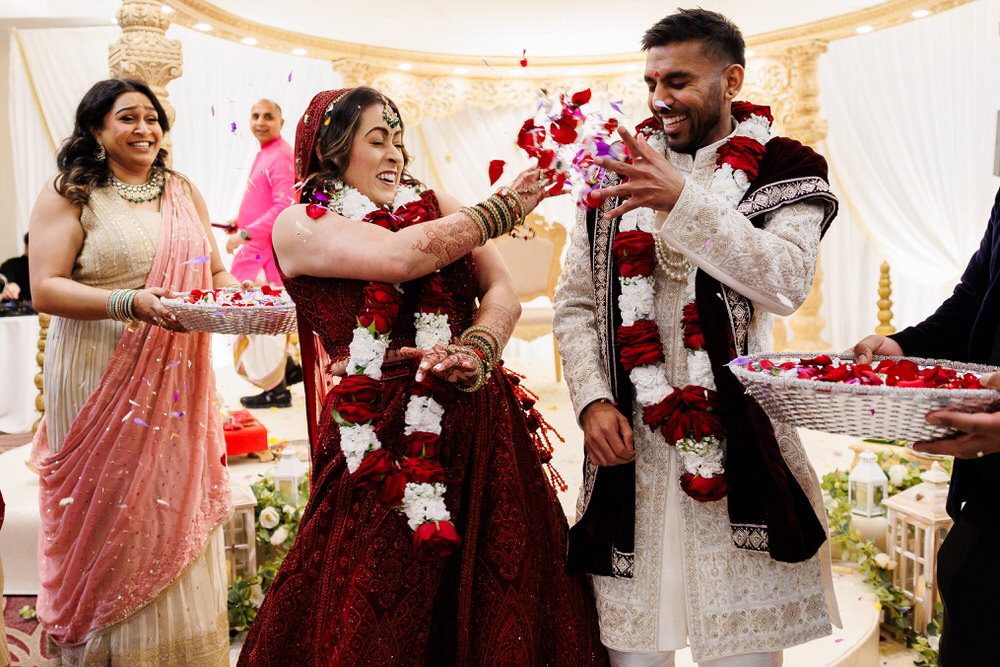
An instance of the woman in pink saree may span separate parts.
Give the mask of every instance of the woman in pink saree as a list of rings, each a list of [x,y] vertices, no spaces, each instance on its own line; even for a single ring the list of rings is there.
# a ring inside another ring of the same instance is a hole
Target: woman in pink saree
[[[230,513],[229,484],[210,353],[210,333],[186,333],[158,300],[164,294],[236,283],[223,266],[210,231],[206,206],[200,194],[185,178],[165,168],[161,140],[169,125],[162,106],[146,85],[134,80],[105,80],[93,85],[78,106],[74,131],[58,152],[59,175],[41,192],[30,218],[32,291],[39,310],[53,315],[47,344],[44,383],[46,414],[34,441],[40,476],[41,531],[39,548],[40,592],[36,611],[47,633],[60,645],[63,665],[227,665],[226,576],[221,525]]]

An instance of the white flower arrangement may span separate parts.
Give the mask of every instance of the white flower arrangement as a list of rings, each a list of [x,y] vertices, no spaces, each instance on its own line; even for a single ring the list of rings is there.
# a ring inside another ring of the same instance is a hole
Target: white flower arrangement
[[[715,384],[711,366],[711,362],[707,353],[703,351],[696,351],[688,353],[688,375],[689,383],[695,385],[703,387],[710,390],[715,390]]]
[[[277,527],[281,520],[281,514],[273,507],[268,506],[262,510],[258,519],[259,524],[264,528],[269,530]]]
[[[415,432],[423,432],[441,434],[441,422],[444,412],[444,407],[431,397],[427,396],[418,396],[412,395],[409,399],[405,413],[404,422],[404,435],[409,435]]]

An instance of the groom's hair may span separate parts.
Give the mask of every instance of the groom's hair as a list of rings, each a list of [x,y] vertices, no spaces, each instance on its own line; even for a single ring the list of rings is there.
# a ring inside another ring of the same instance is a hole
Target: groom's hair
[[[727,66],[734,63],[745,67],[745,41],[739,28],[730,20],[719,13],[699,8],[695,9],[678,9],[677,13],[667,16],[646,31],[642,39],[642,50],[647,51],[652,48],[687,41],[701,41],[707,55],[713,56]]]

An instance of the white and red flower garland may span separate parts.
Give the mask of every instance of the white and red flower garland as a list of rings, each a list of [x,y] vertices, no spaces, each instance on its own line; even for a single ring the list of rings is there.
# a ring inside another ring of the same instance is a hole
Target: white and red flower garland
[[[643,410],[643,420],[653,432],[660,432],[666,441],[677,448],[683,469],[680,478],[681,486],[688,495],[699,501],[720,500],[728,491],[723,465],[725,432],[716,395],[714,378],[698,320],[692,273],[687,282],[686,304],[683,309],[684,346],[688,351],[688,386],[672,388],[667,379],[663,344],[655,321],[653,273],[656,257],[652,210],[641,208],[622,215],[613,247],[619,270],[621,291],[618,302],[622,320],[618,333],[620,360],[635,388],[636,398]],[[773,119],[768,108],[735,101],[731,107],[738,124],[735,135],[718,149],[717,166],[709,189],[735,208],[757,175]],[[654,149],[664,153],[667,145],[661,122],[651,117],[637,128]]]
[[[428,557],[448,555],[457,547],[460,540],[445,504],[445,474],[439,460],[442,423],[445,408],[435,397],[435,383],[431,375],[413,385],[404,416],[404,447],[407,455],[399,462],[380,444],[375,428],[381,416],[381,369],[390,340],[390,333],[401,305],[402,287],[372,281],[363,289],[364,299],[349,348],[348,373],[334,389],[333,417],[340,426],[341,444],[348,470],[357,485],[379,485],[379,500],[402,511],[414,533],[414,545],[418,554]],[[317,202],[307,206],[307,214],[315,219],[332,210],[347,218],[369,222],[394,230],[419,222],[425,212],[419,190],[409,186],[400,187],[390,211],[378,207],[359,191],[342,183],[334,183],[331,191],[313,194]],[[437,343],[449,343],[452,336],[447,315],[451,301],[437,272],[422,280],[415,314],[416,346],[428,348]]]

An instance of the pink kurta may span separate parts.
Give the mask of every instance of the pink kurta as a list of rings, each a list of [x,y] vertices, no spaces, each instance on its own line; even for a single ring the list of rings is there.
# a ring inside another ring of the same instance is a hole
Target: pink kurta
[[[275,266],[272,249],[271,232],[276,218],[282,210],[296,201],[294,190],[294,165],[292,149],[286,141],[280,137],[261,147],[253,163],[237,219],[237,228],[246,230],[250,237],[237,251],[230,272],[239,280],[255,280],[262,269],[267,281],[273,284],[282,284]]]

